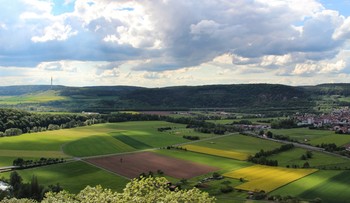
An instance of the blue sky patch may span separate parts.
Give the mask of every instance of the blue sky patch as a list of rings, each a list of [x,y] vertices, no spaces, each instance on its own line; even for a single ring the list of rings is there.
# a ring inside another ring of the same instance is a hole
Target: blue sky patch
[[[65,0],[54,0],[53,2],[54,4],[52,12],[53,15],[60,15],[65,13],[69,13],[74,11],[74,1],[72,1],[67,4],[65,4]]]

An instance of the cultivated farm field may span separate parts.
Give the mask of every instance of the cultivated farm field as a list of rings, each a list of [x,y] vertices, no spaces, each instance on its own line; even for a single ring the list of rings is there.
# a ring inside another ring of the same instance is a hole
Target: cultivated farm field
[[[184,145],[181,147],[183,147],[190,151],[207,154],[217,156],[229,158],[240,160],[247,160],[248,156],[248,154],[232,151],[223,150],[206,147],[199,146],[193,145]]]
[[[273,195],[290,194],[288,195],[299,196],[308,199],[321,198],[325,202],[340,202],[348,202],[350,196],[349,189],[350,173],[349,171],[333,170],[320,170],[312,174],[289,184],[272,192]]]
[[[280,143],[235,133],[222,136],[218,135],[200,133],[188,128],[184,125],[159,121],[141,121],[132,122],[108,123],[76,128],[27,134],[17,136],[0,138],[0,166],[10,166],[13,160],[19,157],[26,159],[37,159],[41,157],[64,158],[68,161],[65,163],[23,170],[18,171],[25,181],[30,181],[33,175],[37,176],[40,184],[48,185],[59,183],[65,189],[71,192],[77,192],[87,185],[95,185],[100,184],[104,187],[120,191],[130,179],[136,177],[142,173],[148,174],[150,170],[156,174],[158,169],[163,171],[165,176],[173,183],[177,183],[185,179],[186,183],[181,186],[185,188],[191,188],[205,178],[211,177],[215,172],[225,176],[223,180],[216,180],[204,183],[202,190],[206,191],[218,198],[218,202],[243,202],[247,196],[247,191],[254,190],[263,190],[271,194],[292,195],[312,200],[316,196],[320,197],[327,202],[332,198],[336,198],[336,193],[340,191],[339,200],[344,200],[349,197],[345,193],[349,172],[344,170],[322,170],[325,165],[327,169],[343,166],[343,168],[350,167],[350,163],[347,159],[319,152],[313,152],[313,157],[306,160],[300,160],[301,155],[306,153],[306,149],[296,148],[273,155],[267,158],[278,161],[279,167],[256,165],[246,160],[249,155],[253,155],[262,149],[266,151],[281,147]],[[337,142],[344,142],[333,134],[316,134],[326,132],[320,131],[314,132],[307,129],[291,129],[288,135],[298,135],[302,140],[303,136],[298,133],[314,133],[311,141],[331,137]],[[301,166],[307,161],[313,167],[321,168],[302,169],[286,168],[287,165],[295,164]],[[224,185],[229,185],[237,189],[230,193],[221,193],[220,188]],[[193,141],[184,139],[182,135],[192,135],[199,136],[201,140]],[[171,126],[171,130],[160,132],[157,128],[164,128]],[[4,177],[9,177],[9,172],[0,174]],[[165,148],[171,145],[179,145],[179,147]],[[238,179],[243,178],[243,183]],[[331,190],[335,195],[330,194]]]
[[[219,168],[191,162],[179,159],[173,158],[150,152],[138,152],[140,153],[135,153],[112,156],[106,157],[92,158],[85,160],[90,163],[106,169],[129,178],[137,178],[142,173],[147,173],[151,170],[155,174],[159,170],[165,173],[165,175],[180,179],[185,178],[187,179],[212,172],[217,171]]]
[[[317,171],[317,169],[295,169],[276,167],[264,166],[260,165],[256,165],[250,167],[244,168],[230,172],[224,174],[224,176],[237,179],[243,178],[246,182],[236,187],[238,189],[249,191],[258,191],[262,190],[266,192],[269,192],[289,183],[308,175]]]
[[[244,154],[251,155],[255,154],[256,152],[260,151],[260,149],[266,150],[270,150],[279,147],[281,144],[274,142],[269,141],[248,136],[241,135],[237,134],[233,134],[233,135],[222,137],[218,137],[217,139],[209,141],[205,141],[192,144],[191,145],[201,146],[204,147],[222,150],[238,152]]]
[[[0,157],[0,165],[5,165],[7,158],[1,159],[1,157],[11,157],[14,159],[20,156],[27,157],[60,157],[77,156],[81,157],[134,151],[140,148],[149,148],[160,147],[185,142],[188,140],[182,138],[183,133],[175,134],[157,131],[158,127],[170,126],[180,131],[185,125],[156,121],[150,121],[148,122],[129,122],[110,124],[97,124],[97,125],[67,129],[24,134],[20,136],[8,137],[1,138],[0,147],[1,154]]]

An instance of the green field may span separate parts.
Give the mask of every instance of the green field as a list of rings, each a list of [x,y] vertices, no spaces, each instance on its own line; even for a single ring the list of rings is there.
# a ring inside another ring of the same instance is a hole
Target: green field
[[[12,165],[13,161],[14,160],[19,157],[23,158],[26,160],[34,160],[42,158],[40,157],[51,158],[65,158],[69,157],[67,155],[60,151],[48,151],[42,152],[44,151],[24,150],[0,150],[0,166],[8,166]]]
[[[285,196],[287,195],[298,196],[308,199],[314,199],[318,197],[322,199],[324,203],[325,202],[348,202],[350,198],[349,188],[350,176],[350,172],[348,171],[321,170],[304,178],[296,181],[285,186],[271,193],[275,195],[277,194]]]
[[[79,157],[82,156],[92,156],[96,155],[109,154],[123,152],[133,151],[136,149],[132,147],[123,142],[113,138],[113,137],[108,135],[101,135],[91,136],[74,141],[67,144],[63,147],[64,152],[70,155]]]
[[[273,134],[284,135],[288,136],[302,142],[304,142],[305,139],[311,140],[325,136],[330,136],[328,135],[334,134],[334,132],[323,130],[311,130],[307,128],[293,128],[289,129],[272,129],[270,130]]]
[[[207,165],[221,168],[220,172],[225,172],[249,166],[253,165],[252,164],[248,162],[236,160],[228,158],[221,157],[210,155],[180,150],[169,150],[164,149],[155,151],[157,153],[171,157],[177,158],[190,161]]]
[[[236,134],[221,136],[196,132],[192,129],[187,129],[185,125],[158,121],[144,121],[142,122],[131,122],[109,123],[68,129],[27,134],[17,136],[0,138],[0,166],[9,166],[15,158],[34,159],[42,157],[62,158],[81,157],[119,153],[164,147],[176,144],[186,145],[190,140],[184,139],[182,135],[198,135],[201,139],[212,137],[213,139],[190,143],[190,145],[201,147],[206,152],[200,153],[182,150],[155,149],[154,152],[163,155],[219,168],[218,173],[222,174],[236,171],[245,167],[258,166],[248,162],[206,154],[215,149],[221,153],[228,152],[236,152],[252,155],[261,150],[270,150],[280,147],[279,143],[253,137]],[[37,176],[40,184],[49,185],[59,183],[65,189],[75,193],[82,189],[87,185],[93,186],[99,184],[107,188],[120,191],[129,180],[81,161],[75,161],[67,163],[23,170],[18,171],[25,181],[29,181],[33,174]],[[339,193],[345,193],[347,184],[350,180],[350,171],[321,171],[297,180],[277,189],[271,194],[291,195],[309,199],[320,197],[327,203]],[[297,164],[301,167],[307,161],[313,167],[333,169],[337,167],[350,168],[350,160],[318,152],[313,152],[313,158],[306,160],[301,160],[301,155],[307,151],[298,147],[293,149],[270,156],[269,159],[278,161],[280,167]],[[300,140],[309,139],[312,144],[331,141],[336,144],[347,143],[350,136],[335,134],[329,131],[311,130],[303,128],[283,130],[271,130],[275,133],[287,135]],[[237,179],[224,178],[224,180],[209,182],[203,190],[217,196],[220,202],[242,201],[248,193],[236,191],[225,195],[219,191],[225,179],[231,186],[239,188],[241,182]],[[211,174],[206,174],[188,180],[188,187],[192,187],[203,178],[211,176]],[[338,194],[340,203],[350,196],[345,194]],[[157,128],[171,127],[172,129],[160,133]],[[278,172],[271,169],[271,177]],[[9,173],[3,173],[3,177],[8,177]],[[285,168],[280,168],[281,171],[289,171]],[[275,188],[266,188],[267,192]],[[180,181],[174,179],[170,181]]]
[[[43,103],[47,102],[64,100],[68,99],[68,98],[61,96],[58,95],[60,94],[56,91],[50,90],[42,92],[29,94],[25,95],[15,96],[0,96],[0,104],[9,105],[14,105],[26,103]]]
[[[24,182],[29,182],[34,174],[38,178],[39,184],[46,185],[46,186],[51,185],[58,183],[65,189],[73,193],[77,193],[88,185],[92,186],[101,185],[106,188],[108,188],[119,191],[129,182],[129,180],[111,173],[82,162],[78,161],[79,162],[73,162],[54,165],[43,167],[24,170],[19,170],[18,172],[22,177]],[[9,172],[1,174],[8,179],[10,173]]]
[[[218,137],[217,139],[213,139],[209,141],[198,142],[191,145],[194,145],[201,146],[205,147],[224,150],[230,150],[247,154],[252,155],[259,151],[260,151],[260,149],[266,150],[270,150],[278,147],[281,145],[278,143],[274,142],[247,136],[236,134],[234,134],[229,136],[223,137]]]
[[[350,135],[346,134],[335,134],[334,131],[332,135],[331,133],[329,136],[320,137],[316,139],[310,141],[312,142],[309,142],[313,145],[316,145],[324,143],[334,143],[338,146],[341,146],[350,143]]]
[[[337,134],[336,135],[334,131],[324,130],[314,130],[306,128],[294,128],[290,129],[272,129],[271,131],[273,134],[284,135],[288,136],[301,142],[311,143],[313,145],[324,143],[334,143],[339,146],[345,144],[350,143],[350,135],[343,135]],[[309,141],[305,141],[306,138]]]
[[[245,118],[229,119],[213,120],[206,120],[207,122],[211,122],[217,124],[230,124],[234,122],[238,122],[242,120],[247,120],[253,123],[254,124],[267,124],[269,123],[258,122],[261,121],[273,120],[282,119],[286,119],[286,117],[269,117],[267,118]]]
[[[135,139],[130,136],[123,135],[123,133],[118,133],[114,134],[113,132],[112,137],[132,147],[136,149],[144,149],[151,148],[153,147],[149,145],[139,141]]]
[[[23,154],[33,157],[30,153],[40,154],[40,157],[51,157],[64,156],[63,152],[69,155],[78,156],[87,156],[134,151],[139,148],[149,148],[160,147],[189,141],[181,137],[189,130],[184,131],[186,125],[169,123],[161,121],[149,121],[147,122],[130,122],[114,123],[100,124],[91,126],[68,129],[27,134],[11,137],[5,137],[1,138],[0,149],[5,150],[13,155],[13,157],[17,157]],[[160,132],[156,129],[160,127],[171,127],[174,129],[170,132]],[[21,152],[21,150],[30,151],[29,153]],[[205,134],[200,134],[204,137],[209,136]]]
[[[350,166],[350,163],[348,159],[330,155],[324,153],[318,152],[312,152],[313,154],[312,158],[305,160],[301,160],[301,156],[306,153],[307,150],[299,148],[294,148],[294,149],[276,154],[269,157],[269,158],[273,160],[277,160],[279,164],[279,166],[283,167],[295,165],[302,167],[305,162],[308,162],[312,168],[313,167],[323,166],[325,167],[330,166],[331,168],[339,164],[341,164],[338,166],[344,166],[344,164],[346,164]]]

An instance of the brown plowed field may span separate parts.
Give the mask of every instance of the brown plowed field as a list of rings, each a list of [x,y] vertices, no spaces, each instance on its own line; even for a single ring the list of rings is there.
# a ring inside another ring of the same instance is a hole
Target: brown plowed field
[[[163,171],[166,175],[177,178],[186,178],[186,179],[201,175],[218,170],[220,169],[218,168],[204,165],[182,160],[160,155],[150,152],[143,152],[139,153],[120,155],[107,157],[95,158],[85,160],[95,165],[124,176],[130,178],[134,178],[139,176],[143,172],[147,174],[150,171],[156,173],[159,169]]]

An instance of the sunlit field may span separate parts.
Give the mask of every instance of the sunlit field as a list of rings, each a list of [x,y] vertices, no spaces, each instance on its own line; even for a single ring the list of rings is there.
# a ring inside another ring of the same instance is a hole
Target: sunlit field
[[[295,169],[276,167],[272,167],[260,165],[257,165],[245,168],[244,168],[230,172],[224,174],[224,176],[232,178],[238,179],[242,178],[246,182],[234,188],[239,189],[250,191],[258,191],[262,190],[266,192],[269,192],[274,190],[293,181],[297,180],[303,177],[313,173],[317,171],[317,169]]]
[[[201,153],[218,156],[235,159],[240,160],[245,160],[248,158],[248,154],[232,151],[222,150],[212,148],[204,147],[193,145],[184,145],[183,147],[190,151]]]

